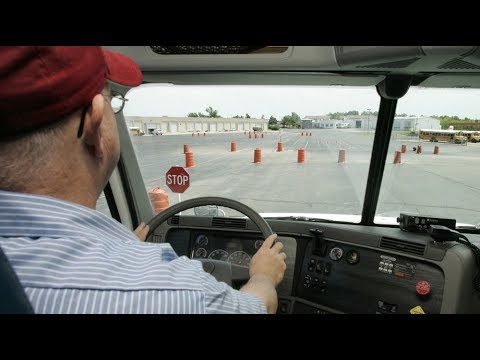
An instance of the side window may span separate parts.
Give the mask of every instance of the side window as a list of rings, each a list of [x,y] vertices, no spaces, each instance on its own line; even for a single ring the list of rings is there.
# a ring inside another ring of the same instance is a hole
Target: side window
[[[112,217],[112,215],[105,196],[105,192],[102,192],[102,193],[97,202],[96,206],[96,210],[101,212],[106,215],[110,217]]]
[[[102,193],[97,201],[96,206],[96,210],[101,212],[106,215],[115,219],[120,222],[121,222],[120,216],[113,195],[110,184],[108,182]]]

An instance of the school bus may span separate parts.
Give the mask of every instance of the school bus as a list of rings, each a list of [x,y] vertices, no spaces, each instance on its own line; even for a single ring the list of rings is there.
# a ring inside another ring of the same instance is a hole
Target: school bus
[[[462,130],[461,132],[463,136],[466,136],[468,141],[475,143],[480,141],[480,132],[471,130]]]
[[[480,142],[480,132],[476,131],[474,131],[471,135],[469,139],[472,143],[475,143]]]
[[[427,140],[431,142],[450,142],[458,144],[465,143],[468,141],[467,137],[462,131],[450,130],[444,130],[424,129],[420,129],[419,136],[420,140]]]

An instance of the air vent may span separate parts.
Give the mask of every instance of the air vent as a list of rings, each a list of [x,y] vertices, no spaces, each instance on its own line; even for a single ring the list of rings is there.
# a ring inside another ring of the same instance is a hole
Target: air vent
[[[401,240],[383,237],[380,243],[380,247],[383,248],[394,250],[401,252],[422,256],[424,255],[425,248],[425,244],[419,244]]]
[[[411,59],[403,60],[399,61],[383,63],[367,65],[359,66],[356,67],[358,68],[377,68],[396,69],[405,68],[420,59],[421,58],[413,58]]]
[[[172,217],[170,221],[170,224],[173,225],[179,225],[179,217],[180,216],[176,215]]]
[[[289,47],[273,46],[150,46],[151,50],[157,54],[164,55],[195,55],[226,54],[239,54],[262,53],[280,53],[286,51]]]
[[[227,218],[219,217],[214,217],[212,220],[212,227],[232,228],[241,229],[245,229],[246,227],[246,219]]]
[[[476,69],[476,70],[480,69],[480,66],[471,63],[458,59],[454,59],[438,67],[440,69],[456,69],[460,70],[471,69]]]

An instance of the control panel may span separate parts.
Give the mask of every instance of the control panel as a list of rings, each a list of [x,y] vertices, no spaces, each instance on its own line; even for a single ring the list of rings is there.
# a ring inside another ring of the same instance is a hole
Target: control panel
[[[429,262],[391,254],[379,250],[369,249],[342,243],[331,239],[322,239],[318,237],[308,243],[297,288],[296,296],[317,304],[346,313],[371,313],[384,314],[407,313],[440,313],[444,284],[444,275],[440,268]]]

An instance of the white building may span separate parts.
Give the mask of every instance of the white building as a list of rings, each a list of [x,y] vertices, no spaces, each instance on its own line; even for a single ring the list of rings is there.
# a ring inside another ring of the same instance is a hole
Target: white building
[[[153,117],[131,116],[126,116],[126,122],[128,127],[133,128],[137,127],[144,131],[145,134],[153,134],[156,130],[160,130],[164,133],[180,133],[203,132],[243,131],[249,131],[259,127],[263,131],[268,130],[268,119],[240,118],[225,118],[173,117]]]
[[[327,116],[308,116],[302,120],[302,124],[311,126],[310,128],[332,129],[339,128],[352,128],[368,130],[375,130],[377,123],[377,115],[348,115],[341,120],[331,119]],[[440,120],[430,117],[396,117],[394,120],[393,131],[414,131],[418,132],[419,128],[426,129],[441,129]]]

